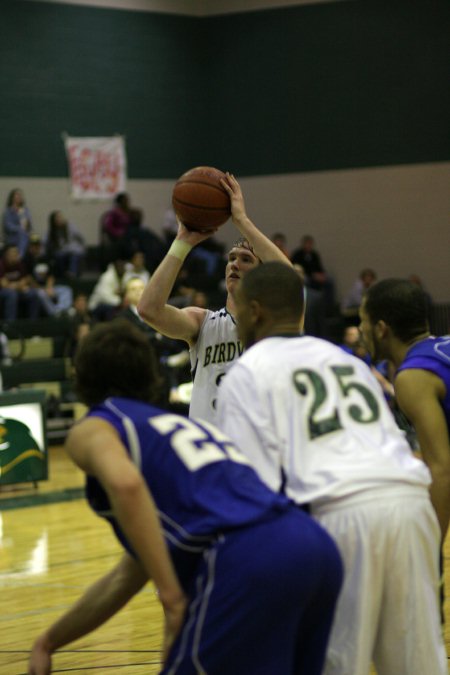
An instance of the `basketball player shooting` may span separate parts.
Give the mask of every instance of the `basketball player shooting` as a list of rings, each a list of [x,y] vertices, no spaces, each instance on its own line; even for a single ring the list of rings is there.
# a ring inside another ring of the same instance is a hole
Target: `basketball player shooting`
[[[183,340],[189,345],[193,386],[189,415],[213,422],[217,416],[215,410],[218,386],[231,365],[243,351],[238,339],[234,315],[234,293],[241,277],[249,270],[267,261],[278,261],[291,266],[290,262],[275,244],[259,230],[247,215],[241,187],[233,174],[227,173],[220,183],[229,195],[232,221],[241,235],[229,252],[225,275],[227,297],[225,306],[217,311],[195,307],[177,308],[167,304],[173,287],[185,260],[192,249],[217,231],[217,227],[201,232],[188,229],[180,220],[177,235],[165,257],[155,271],[145,289],[138,306],[139,315],[156,330],[168,337]]]

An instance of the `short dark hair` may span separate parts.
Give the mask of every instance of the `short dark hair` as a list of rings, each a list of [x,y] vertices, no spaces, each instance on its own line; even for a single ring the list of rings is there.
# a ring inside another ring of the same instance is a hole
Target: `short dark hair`
[[[129,201],[129,197],[128,193],[124,192],[121,192],[116,195],[114,199],[114,203],[120,206],[127,203]]]
[[[155,352],[144,333],[125,319],[115,319],[111,321],[97,324],[81,342],[74,360],[76,375],[76,390],[82,402],[90,406],[100,403],[110,396],[117,396],[149,402],[159,401],[163,384],[159,371]]]
[[[241,288],[246,300],[256,300],[262,306],[268,308],[275,317],[285,317],[296,321],[301,319],[304,307],[303,281],[300,276],[291,266],[274,261],[265,263],[248,271],[241,280]]]
[[[374,269],[370,268],[365,268],[360,271],[360,279],[362,279],[367,276],[371,276],[375,280],[377,275]]]
[[[396,337],[405,342],[409,341],[429,330],[427,297],[421,288],[408,280],[391,278],[377,282],[368,289],[364,296],[364,308],[372,323],[382,320],[390,327]]]

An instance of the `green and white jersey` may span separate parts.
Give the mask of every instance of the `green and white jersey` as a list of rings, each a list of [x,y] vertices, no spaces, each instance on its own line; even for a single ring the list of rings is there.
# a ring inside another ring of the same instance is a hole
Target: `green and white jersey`
[[[397,426],[379,384],[363,361],[345,352],[336,346],[317,337],[269,337],[251,347],[232,368],[220,388],[217,423],[248,457],[264,481],[275,490],[283,490],[298,503],[313,502],[317,504],[343,498],[368,489],[394,483],[403,483],[427,486],[432,479],[424,463],[413,455],[403,433]]]
[[[229,370],[234,361],[242,354],[242,347],[238,339],[236,325],[232,316],[224,308],[217,311],[207,310],[196,344],[190,351],[193,386],[189,412],[189,417],[202,419],[215,424],[216,418],[216,410],[217,390],[224,376]]]

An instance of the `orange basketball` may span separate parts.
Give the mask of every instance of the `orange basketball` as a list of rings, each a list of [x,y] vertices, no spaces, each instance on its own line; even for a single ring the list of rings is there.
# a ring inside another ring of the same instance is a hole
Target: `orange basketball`
[[[212,167],[201,166],[189,170],[180,177],[173,188],[172,203],[175,212],[186,227],[192,230],[202,231],[217,227],[225,223],[231,215],[230,200],[228,193],[220,184],[220,180],[226,177],[222,171]]]

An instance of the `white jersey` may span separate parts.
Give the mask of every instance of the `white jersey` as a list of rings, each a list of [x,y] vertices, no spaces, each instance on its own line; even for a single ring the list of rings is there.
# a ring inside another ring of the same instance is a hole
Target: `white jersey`
[[[196,344],[190,351],[190,355],[193,383],[193,387],[189,412],[190,418],[200,418],[215,424],[216,418],[216,408],[217,390],[224,376],[229,370],[232,364],[242,353],[243,349],[238,339],[235,321],[225,308],[215,311],[207,310],[205,318],[202,324]]]
[[[217,425],[230,436],[251,460],[255,468],[266,483],[277,491],[282,489],[298,503],[312,502],[316,505],[353,495],[363,490],[395,483],[428,486],[432,479],[425,464],[414,456],[402,432],[397,426],[379,384],[363,361],[324,340],[306,336],[267,338],[251,347],[232,368],[219,392]]]

